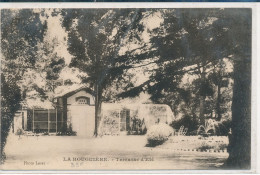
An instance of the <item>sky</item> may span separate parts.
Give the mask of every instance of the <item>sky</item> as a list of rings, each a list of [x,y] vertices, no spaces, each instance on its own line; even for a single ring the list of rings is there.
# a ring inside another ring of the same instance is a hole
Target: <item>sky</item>
[[[67,48],[67,41],[68,35],[65,31],[61,24],[61,17],[60,13],[58,16],[53,16],[51,15],[52,11],[52,9],[46,9],[45,12],[49,16],[48,18],[44,17],[42,17],[42,20],[46,20],[47,22],[47,26],[48,26],[46,39],[50,41],[54,38],[56,38],[57,39],[59,44],[58,47],[56,47],[57,54],[65,59],[65,63],[68,65],[70,62],[72,57],[68,51]]]
[[[46,19],[48,27],[47,34],[47,40],[51,41],[54,38],[58,39],[59,45],[56,49],[57,52],[59,56],[64,57],[66,65],[67,64],[69,64],[72,58],[70,54],[67,49],[67,41],[68,35],[63,27],[62,28],[61,22],[62,18],[60,14],[56,16],[52,16],[51,13],[52,13],[52,9],[46,9],[45,12],[48,16],[48,18],[44,17],[42,17],[42,21]],[[144,21],[143,22],[145,26],[145,29],[142,35],[143,38],[145,42],[149,42],[150,37],[148,33],[148,31],[160,26],[160,25],[163,21],[161,14],[158,12],[152,15],[148,16],[148,18]],[[137,45],[133,44],[129,48],[132,49],[138,47]],[[120,52],[124,52],[126,48],[122,48]]]
[[[44,16],[45,17],[40,17],[42,21],[46,20],[47,22],[47,27],[48,25],[46,40],[50,41],[51,43],[52,39],[56,38],[59,44],[58,45],[55,49],[58,55],[58,56],[63,57],[67,66],[71,63],[72,55],[68,52],[67,47],[67,43],[68,35],[64,28],[63,28],[61,24],[62,18],[60,14],[56,16],[52,16],[51,14],[53,10],[51,9],[46,9],[45,12],[48,16],[48,18]],[[148,43],[149,43],[150,37],[148,31],[160,26],[160,25],[163,21],[161,14],[158,12],[152,15],[148,15],[146,19],[146,20],[141,21],[143,22],[145,27],[144,31],[142,35],[144,41]],[[142,68],[137,68],[139,69],[134,69],[130,70],[131,73],[136,72],[137,72],[135,85],[139,85],[148,79],[149,75],[149,74],[144,73]],[[66,79],[75,79],[75,81],[79,83],[78,77],[76,76],[80,73],[77,71],[73,71],[69,68],[65,68],[61,73],[61,77],[65,80]],[[126,47],[122,47],[120,50],[120,53],[124,53],[127,49],[132,49],[140,47],[136,44],[131,44]],[[152,66],[146,68],[152,69],[153,67],[154,69],[154,65],[150,65]]]

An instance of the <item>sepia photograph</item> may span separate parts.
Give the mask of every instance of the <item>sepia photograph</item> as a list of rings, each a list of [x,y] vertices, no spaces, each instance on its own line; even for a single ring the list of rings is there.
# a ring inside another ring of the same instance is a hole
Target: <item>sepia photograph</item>
[[[1,8],[1,53],[1,170],[154,170],[252,170],[251,94],[252,74],[252,8],[41,8]]]

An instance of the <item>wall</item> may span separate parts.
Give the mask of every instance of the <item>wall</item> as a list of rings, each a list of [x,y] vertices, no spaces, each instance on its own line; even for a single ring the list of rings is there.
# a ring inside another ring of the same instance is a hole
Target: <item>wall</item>
[[[20,110],[15,114],[14,119],[14,126],[13,130],[14,128],[14,133],[16,133],[17,129],[20,129],[27,130],[27,110]]]
[[[71,105],[69,106],[68,107],[68,121],[70,122],[72,129],[72,130],[77,132],[77,136],[88,137],[92,137],[94,133],[95,121],[95,108],[94,106],[84,105]]]
[[[130,110],[130,127],[133,131],[133,120],[134,118],[141,119],[141,123],[144,118],[145,127],[149,130],[149,127],[158,123],[158,118],[160,123],[165,123],[169,124],[174,120],[174,116],[169,106],[164,104],[124,104],[120,105],[113,103],[109,103],[111,104],[103,104],[102,109],[102,117],[99,129],[100,133],[98,134],[103,135],[116,135],[120,134],[119,131],[119,116],[122,110],[126,109]]]

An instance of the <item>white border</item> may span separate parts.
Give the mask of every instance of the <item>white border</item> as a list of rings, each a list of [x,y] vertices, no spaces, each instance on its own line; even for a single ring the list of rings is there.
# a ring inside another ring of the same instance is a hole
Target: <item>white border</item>
[[[83,171],[31,171],[0,171],[0,173],[12,174],[37,173],[43,174],[50,173],[78,174],[79,173],[97,173],[122,174],[137,173],[135,174],[146,173],[163,173],[161,174],[176,173],[186,174],[195,173],[207,173],[211,174],[220,173],[260,173],[260,166],[259,162],[260,154],[257,148],[260,142],[259,134],[260,132],[260,120],[256,118],[260,114],[259,112],[260,108],[259,103],[259,97],[260,93],[257,91],[260,86],[260,65],[259,67],[260,62],[257,58],[260,56],[259,52],[260,40],[259,30],[260,30],[260,3],[245,3],[241,2],[233,3],[224,2],[210,3],[187,3],[189,2],[182,3],[176,2],[164,3],[156,2],[150,3],[146,2],[134,3],[129,2],[127,3],[122,2],[118,3],[102,3],[80,2],[75,3],[0,3],[0,9],[9,8],[252,8],[252,36],[253,34],[252,41],[252,101],[251,105],[252,111],[251,115],[252,117],[251,121],[252,125],[251,135],[252,143],[251,161],[252,169],[250,170],[183,170],[142,170],[136,171],[132,170],[112,171],[87,171],[89,170]]]

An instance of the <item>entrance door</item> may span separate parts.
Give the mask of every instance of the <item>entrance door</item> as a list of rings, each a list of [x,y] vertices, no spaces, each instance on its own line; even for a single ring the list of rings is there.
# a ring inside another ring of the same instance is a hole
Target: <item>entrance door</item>
[[[129,131],[130,127],[130,110],[126,109],[125,109],[121,111],[120,116],[120,132],[125,131]]]
[[[72,130],[77,132],[77,136],[90,137],[92,137],[94,133],[95,119],[95,110],[94,106],[82,105],[71,105],[69,110],[70,110]]]

